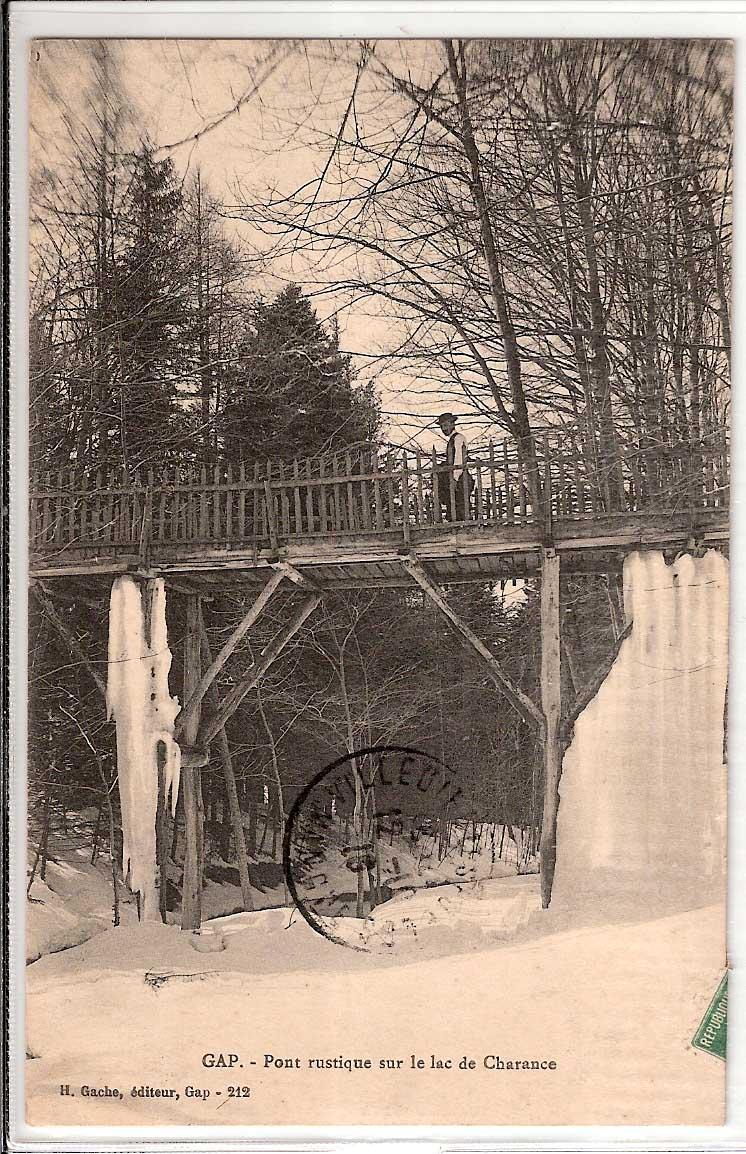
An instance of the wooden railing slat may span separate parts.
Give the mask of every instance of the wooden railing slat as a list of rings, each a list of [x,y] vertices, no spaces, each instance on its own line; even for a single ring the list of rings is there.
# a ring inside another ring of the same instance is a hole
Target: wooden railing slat
[[[586,501],[585,494],[586,483],[583,468],[583,463],[579,447],[577,431],[573,430],[570,434],[569,443],[569,449],[571,461],[573,514],[577,517],[584,517]]]
[[[363,468],[364,462],[364,457],[362,451],[360,452],[359,463],[361,475],[360,486],[362,526],[365,531],[371,530],[372,520],[370,502],[370,489],[369,480],[372,475],[372,469],[369,461],[367,470]]]
[[[477,462],[476,467],[476,476],[475,480],[476,496],[476,510],[477,520],[481,527],[484,525],[486,520],[483,496],[482,475],[482,467],[481,462]]]
[[[520,446],[520,442],[516,442],[517,472],[517,481],[519,508],[519,522],[526,525],[527,519],[527,507],[526,500],[527,478],[526,466]]]
[[[203,540],[208,539],[210,518],[209,513],[207,485],[207,473],[206,466],[202,465],[200,471],[199,512],[199,524],[198,535]],[[189,497],[190,507],[192,504],[192,495],[190,492]]]
[[[393,472],[392,455],[390,451],[387,454],[385,467],[388,521],[388,528],[394,528],[396,524],[395,501],[394,481]]]
[[[213,472],[212,499],[212,535],[215,540],[221,539],[223,535],[221,521],[221,501],[220,472],[219,466],[215,464]]]
[[[158,491],[158,519],[157,538],[160,543],[166,539],[166,520],[168,504],[168,490],[165,481],[165,470],[163,470],[159,478]]]
[[[418,446],[415,450],[415,459],[416,481],[415,486],[416,508],[416,523],[421,526],[427,524],[425,508],[423,485],[422,458],[420,450]]]
[[[489,469],[490,479],[491,511],[492,519],[499,522],[502,518],[498,510],[497,493],[496,472],[494,446],[492,439],[490,439],[489,446]]]
[[[68,504],[68,540],[71,544],[76,541],[75,508],[76,503],[75,498],[75,480],[74,469],[69,469]]]
[[[104,514],[104,488],[101,468],[98,468],[94,479],[95,495],[93,509],[92,525],[95,538],[100,542],[103,538]]]
[[[303,531],[302,505],[300,488],[299,465],[297,458],[294,458],[292,463],[293,481],[293,491],[294,531],[296,535],[301,535]]]
[[[238,480],[239,484],[238,495],[238,529],[237,536],[239,541],[243,541],[246,536],[246,504],[247,490],[245,464],[242,459],[239,466],[239,476]]]
[[[172,506],[170,522],[170,539],[175,542],[179,540],[179,531],[181,512],[181,493],[177,484],[174,484],[174,498]],[[174,482],[176,482],[178,477],[178,467],[174,468]]]
[[[406,450],[402,450],[402,456],[401,479],[401,490],[403,533],[405,544],[409,544],[411,539],[410,516],[409,501],[410,497],[409,488],[409,478],[408,459]]]
[[[264,535],[269,536],[270,546],[273,550],[277,550],[279,544],[278,537],[278,511],[272,486],[273,462],[267,459],[266,470],[266,477],[263,484],[264,488],[264,506],[266,517],[266,526]]]
[[[505,516],[507,524],[512,524],[514,520],[514,514],[513,499],[507,447],[507,441],[504,437],[502,441],[502,459],[504,483],[505,507]]]
[[[381,492],[380,475],[380,465],[378,452],[375,448],[371,455],[371,465],[373,473],[373,480],[375,509],[376,529],[380,531],[384,528]]]
[[[347,483],[348,529],[355,531],[358,527],[358,519],[356,515],[355,504],[355,494],[351,478]],[[346,466],[348,477],[352,478],[352,462],[349,450],[346,454]]]
[[[306,506],[307,528],[309,533],[315,533],[315,520],[313,500],[313,490],[308,482],[306,485]],[[305,466],[305,471],[307,482],[311,479],[312,468],[310,459],[306,459]]]
[[[615,468],[617,485],[618,505],[619,510],[622,511],[626,509],[626,495],[624,485],[624,459],[621,445],[617,440],[616,449],[616,463]]]
[[[279,522],[282,528],[282,536],[286,538],[290,535],[289,514],[289,498],[286,486],[285,469],[283,461],[278,461],[277,467],[279,482],[279,490],[275,498],[278,506]]]
[[[253,514],[252,529],[252,535],[255,551],[258,546],[261,534],[262,503],[259,486],[259,463],[255,461],[254,468]]]
[[[321,482],[319,488],[319,519],[320,521],[319,530],[322,535],[328,533],[327,505],[327,491],[326,486],[323,480],[324,477],[325,465],[324,457],[322,455],[319,466]]]

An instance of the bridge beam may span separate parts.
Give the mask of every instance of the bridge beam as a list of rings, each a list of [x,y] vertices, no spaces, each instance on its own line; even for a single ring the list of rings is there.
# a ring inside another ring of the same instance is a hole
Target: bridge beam
[[[298,570],[294,565],[287,561],[281,561],[272,563],[272,568],[281,573],[298,586],[309,591],[319,591],[319,587],[316,582]]]
[[[453,628],[458,638],[466,648],[476,653],[483,663],[495,683],[526,722],[535,727],[542,727],[544,723],[543,714],[534,701],[519,688],[503,670],[495,657],[486,646],[456,612],[443,596],[442,592],[425,571],[416,556],[411,555],[402,561],[403,566],[427,596],[446,618]]]

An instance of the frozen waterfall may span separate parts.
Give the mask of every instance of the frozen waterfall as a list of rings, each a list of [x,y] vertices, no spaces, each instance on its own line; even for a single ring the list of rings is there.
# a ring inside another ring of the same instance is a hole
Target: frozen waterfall
[[[625,612],[634,625],[601,689],[576,722],[573,740],[564,757],[557,837],[557,859],[552,905],[576,902],[585,893],[643,895],[645,891],[673,895],[722,878],[725,862],[725,771],[723,763],[723,723],[728,651],[728,561],[719,551],[709,551],[702,557],[682,555],[669,567],[659,550],[629,554],[624,565]]]
[[[149,582],[144,597],[150,597],[150,611],[147,617],[139,583],[130,576],[120,576],[113,582],[110,600],[107,699],[108,715],[116,721],[117,763],[123,834],[123,872],[132,891],[140,894],[142,920],[158,917],[158,895],[156,881],[156,816],[158,800],[158,755],[161,742],[165,795],[175,812],[179,784],[180,750],[174,739],[174,724],[180,702],[169,694],[168,677],[172,659],[167,637],[164,582],[160,579]]]

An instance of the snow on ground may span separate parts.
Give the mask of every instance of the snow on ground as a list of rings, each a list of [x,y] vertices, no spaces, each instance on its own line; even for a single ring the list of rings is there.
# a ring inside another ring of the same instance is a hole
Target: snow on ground
[[[359,953],[328,942],[287,908],[237,915],[210,923],[218,952],[199,953],[179,929],[154,923],[113,928],[78,947],[43,959],[28,969],[28,1034],[27,1091],[31,1124],[181,1124],[526,1123],[719,1123],[723,1112],[723,1064],[689,1044],[722,974],[724,913],[717,905],[619,925],[565,929],[568,915],[536,910],[516,939],[501,943],[498,906],[536,885],[535,877],[450,888],[447,926],[442,919],[442,887],[395,899],[375,912],[373,923],[415,915],[419,935],[402,934],[397,950]],[[556,1068],[527,1072],[484,1068],[488,1056],[556,1061]],[[371,1058],[372,1069],[308,1069],[309,1058]],[[204,1053],[235,1052],[241,1065],[232,1071],[203,1065]],[[82,1086],[118,1089],[123,1098],[83,1096]],[[172,1089],[179,1098],[132,1096],[132,1089]],[[267,1055],[300,1060],[301,1068],[264,1066]],[[431,1055],[455,1061],[452,1074],[430,1068]],[[250,1086],[250,1098],[229,1098],[229,1085]],[[378,1068],[386,1058],[403,1062],[398,1070]],[[426,1069],[411,1069],[411,1054],[425,1059]],[[188,1087],[211,1091],[209,1098],[189,1096]],[[474,1070],[458,1070],[462,1056],[475,1062]],[[484,905],[478,924],[472,917],[476,901]],[[60,1084],[69,1084],[74,1096],[60,1096]]]
[[[51,835],[45,882],[36,875],[27,901],[27,962],[78,944],[112,927],[112,885],[110,856],[103,850],[94,866],[90,865],[89,832],[83,815],[67,814],[72,845],[59,830]],[[518,857],[516,844],[505,835],[502,859],[493,855],[491,841],[486,835],[475,848],[469,840],[456,838],[445,859],[438,861],[437,837],[423,836],[417,846],[408,845],[402,838],[380,848],[382,877],[394,892],[410,892],[423,887],[442,886],[457,880],[467,883],[480,879],[515,876]],[[326,912],[337,915],[354,914],[356,878],[347,868],[340,852],[323,864],[326,881],[303,895],[329,899]],[[202,889],[203,920],[213,919],[244,910],[240,886],[208,880]],[[251,887],[255,911],[288,905],[289,896],[285,884]],[[119,879],[120,921],[127,925],[137,917],[134,897]],[[178,908],[168,912],[168,923],[178,924],[181,917]],[[174,867],[172,882],[179,883],[180,871]],[[259,861],[254,864],[259,872],[264,864],[280,865]],[[217,862],[227,869],[231,863]]]
[[[113,919],[113,897],[110,857],[101,856],[95,865],[90,865],[90,849],[65,848],[58,840],[54,840],[50,851],[53,855],[47,862],[44,882],[37,874],[31,886],[26,906],[26,960],[31,963],[43,955],[67,949],[111,928]],[[120,921],[126,925],[137,918],[134,899],[120,883]]]
[[[447,853],[439,859],[437,834],[423,835],[415,846],[402,837],[389,844],[382,840],[378,846],[381,882],[394,894],[413,893],[426,888],[516,875],[518,856],[516,844],[508,836],[504,837],[502,858],[496,856],[500,838],[495,838],[496,846],[486,834],[475,844],[458,834]],[[313,875],[297,882],[301,899],[312,901],[317,911],[339,917],[355,917],[357,876],[351,871],[341,850],[329,844]],[[530,868],[534,874],[539,866],[532,858]],[[494,827],[492,831],[498,834],[500,827]]]
[[[323,924],[329,928],[335,938],[367,951],[389,950],[401,954],[412,947],[433,957],[445,952],[462,952],[466,934],[472,939],[474,948],[480,948],[480,940],[494,941],[513,938],[529,925],[532,914],[541,910],[537,875],[515,875],[493,879],[482,879],[474,883],[440,884],[396,892],[393,898],[377,907],[364,921],[351,917],[322,918]]]

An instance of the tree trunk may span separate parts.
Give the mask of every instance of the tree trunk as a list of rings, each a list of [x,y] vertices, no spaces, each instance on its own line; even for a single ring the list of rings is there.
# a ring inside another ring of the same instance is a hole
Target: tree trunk
[[[250,880],[246,840],[230,748],[225,728],[218,730],[218,742],[226,796],[236,848],[236,858],[241,887],[244,909],[251,912],[254,908],[253,895]],[[201,625],[201,637],[205,663],[208,668],[212,661],[209,642],[206,629],[202,620]],[[213,708],[218,708],[217,690],[213,681],[208,690],[208,694]]]
[[[560,736],[561,716],[560,586],[560,556],[553,551],[543,550],[541,592],[541,694],[545,723],[543,738],[544,782],[544,802],[541,843],[541,859],[540,866],[542,907],[547,908],[550,904],[556,857],[556,835],[562,755]]]
[[[445,40],[445,46],[451,79],[457,97],[462,131],[462,144],[470,171],[470,188],[480,224],[480,233],[494,310],[499,324],[512,403],[512,431],[516,439],[526,467],[533,508],[538,511],[542,506],[542,487],[535,447],[522,380],[521,362],[516,333],[510,312],[496,236],[493,229],[482,174],[482,163],[475,137],[468,101],[468,79],[463,42],[459,48],[459,59],[452,40]]]

